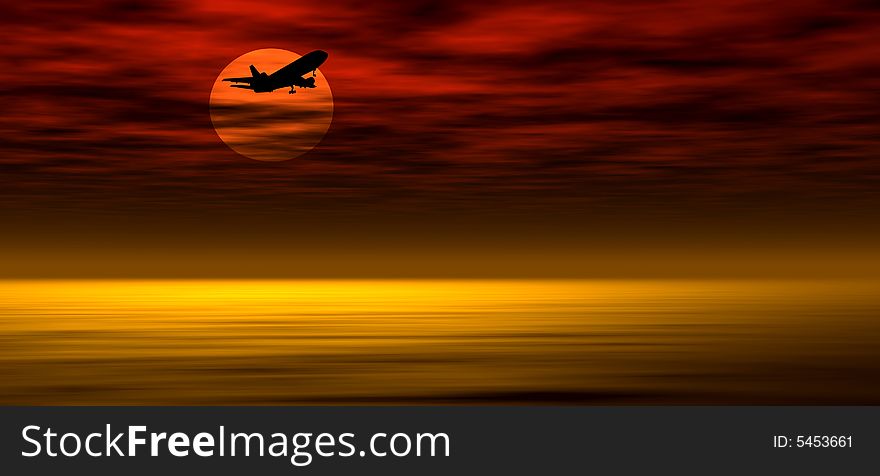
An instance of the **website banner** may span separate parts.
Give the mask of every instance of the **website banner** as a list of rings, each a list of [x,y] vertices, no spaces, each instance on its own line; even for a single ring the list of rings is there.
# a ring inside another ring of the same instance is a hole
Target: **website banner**
[[[240,474],[524,474],[644,474],[655,472],[682,474],[852,474],[851,470],[873,466],[879,446],[880,408],[869,407],[510,407],[7,407],[2,409],[2,465],[14,474]]]

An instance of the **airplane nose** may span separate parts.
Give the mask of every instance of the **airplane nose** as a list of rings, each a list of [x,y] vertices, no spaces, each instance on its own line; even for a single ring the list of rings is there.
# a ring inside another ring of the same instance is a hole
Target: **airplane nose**
[[[327,59],[329,55],[326,51],[320,50],[315,50],[315,55],[319,60],[322,64]]]

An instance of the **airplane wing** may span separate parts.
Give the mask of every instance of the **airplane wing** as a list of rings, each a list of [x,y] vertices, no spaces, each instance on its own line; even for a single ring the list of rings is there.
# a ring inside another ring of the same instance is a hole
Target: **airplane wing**
[[[292,85],[297,86],[303,88],[316,88],[315,82],[315,78],[311,77],[307,78],[298,77],[294,77],[291,81]]]
[[[239,78],[225,78],[221,80],[224,81],[231,82],[244,83],[252,83],[254,79],[253,77],[241,77]]]

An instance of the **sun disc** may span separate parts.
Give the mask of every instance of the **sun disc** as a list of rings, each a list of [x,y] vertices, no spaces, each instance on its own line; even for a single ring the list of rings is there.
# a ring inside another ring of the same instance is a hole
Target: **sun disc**
[[[251,76],[249,66],[253,65],[261,72],[270,74],[298,59],[300,55],[287,50],[271,48],[255,50],[238,57],[227,65],[215,80],[210,97],[210,113],[213,125],[220,139],[237,153],[251,159],[263,161],[282,161],[298,157],[314,148],[321,140],[329,128],[333,113],[333,98],[329,84],[320,69],[316,70],[315,82],[317,87],[313,89],[297,89],[296,94],[288,94],[289,88],[282,88],[270,93],[256,93],[251,90],[231,87],[233,83],[221,81],[223,78]]]

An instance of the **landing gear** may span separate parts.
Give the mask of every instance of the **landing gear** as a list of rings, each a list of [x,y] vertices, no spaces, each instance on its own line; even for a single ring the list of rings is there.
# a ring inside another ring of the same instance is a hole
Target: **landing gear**
[[[316,70],[313,70],[312,75],[314,77],[316,77]]]
[[[295,88],[293,87],[295,86],[291,86],[291,88],[289,92],[289,94],[295,94],[296,92]]]

